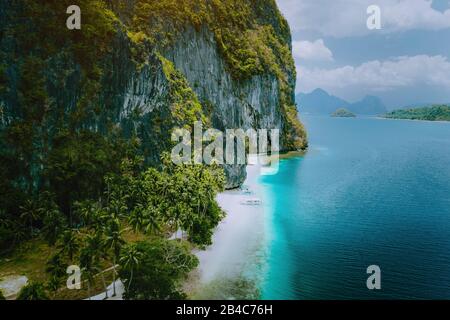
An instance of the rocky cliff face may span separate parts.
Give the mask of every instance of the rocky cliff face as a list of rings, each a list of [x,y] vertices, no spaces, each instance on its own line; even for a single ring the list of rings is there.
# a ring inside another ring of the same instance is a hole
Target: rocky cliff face
[[[211,109],[211,126],[220,130],[240,128],[246,130],[250,128],[265,128],[270,129],[283,127],[283,121],[280,110],[279,101],[279,84],[276,76],[268,74],[257,75],[243,82],[234,81],[218,51],[213,35],[206,27],[198,32],[193,28],[188,28],[171,47],[164,52],[164,56],[173,63],[175,68],[184,76],[202,105],[208,105]],[[130,73],[128,85],[121,89],[123,97],[118,103],[117,107],[120,112],[120,120],[127,122],[135,110],[142,110],[144,119],[156,109],[164,109],[164,105],[169,101],[168,92],[170,85],[166,79],[161,65],[154,64],[151,71],[149,66],[139,73]],[[246,179],[245,166],[225,166],[227,177],[227,188],[238,187]],[[144,140],[154,139],[154,137],[148,136]],[[140,124],[145,126],[145,121],[140,120]]]
[[[290,36],[273,0],[259,1],[257,6],[251,1],[229,1],[234,5],[245,6],[247,23],[244,29],[230,21],[224,22],[223,28],[214,23],[222,16],[211,16],[212,12],[221,12],[223,4],[214,1],[182,2],[183,11],[180,17],[166,17],[161,10],[170,9],[178,2],[167,1],[167,8],[151,0],[127,1],[125,8],[115,1],[109,6],[102,1],[84,0],[81,5],[82,9],[94,11],[86,15],[85,23],[93,25],[99,33],[83,38],[63,30],[53,37],[69,37],[70,42],[55,41],[55,46],[36,61],[28,62],[44,48],[47,34],[38,35],[37,44],[28,51],[15,51],[30,40],[13,37],[20,21],[10,18],[2,24],[2,53],[0,100],[3,130],[11,124],[27,117],[27,103],[35,103],[19,97],[29,95],[44,96],[43,101],[50,112],[40,120],[44,131],[58,125],[83,110],[83,116],[77,126],[104,133],[112,125],[120,127],[125,137],[136,136],[140,139],[145,157],[150,164],[158,163],[161,152],[171,148],[170,135],[172,128],[180,126],[192,126],[194,121],[200,120],[207,126],[221,130],[239,128],[278,128],[282,131],[281,146],[283,150],[306,148],[305,133],[297,119],[294,104],[295,72],[290,51]],[[228,188],[238,187],[245,180],[245,166],[226,166]],[[57,8],[31,8],[28,13],[39,17],[31,19],[31,27],[36,24],[44,31],[49,30],[48,26],[43,27],[40,15],[51,10],[64,10],[64,4],[62,0]],[[35,84],[25,79],[27,62],[39,84],[40,93],[31,93],[22,88],[24,83]],[[11,16],[20,6],[11,2],[2,2],[0,10],[3,16]],[[63,14],[55,18],[54,23],[62,22]],[[146,11],[157,16],[138,16]],[[86,45],[86,53],[80,50],[80,43]],[[29,1],[18,1],[25,7]],[[167,33],[174,27],[178,32]],[[186,19],[188,13],[196,18]],[[81,32],[89,27],[83,24]],[[90,44],[99,47],[87,49]],[[139,21],[138,26],[129,21]],[[159,42],[161,38],[171,40]],[[273,11],[279,17],[274,19]],[[237,67],[229,61],[236,61]]]
[[[279,102],[279,84],[275,75],[267,74],[256,75],[245,81],[238,82],[233,80],[218,50],[217,45],[211,32],[204,28],[199,32],[190,27],[176,42],[174,46],[165,52],[165,56],[173,62],[176,68],[182,72],[194,90],[201,102],[211,104],[213,125],[216,125],[219,129],[232,128],[282,128],[282,123]]]

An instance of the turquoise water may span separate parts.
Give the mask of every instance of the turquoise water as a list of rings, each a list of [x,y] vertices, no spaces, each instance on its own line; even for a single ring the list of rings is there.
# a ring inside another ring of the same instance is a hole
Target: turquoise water
[[[351,119],[310,116],[302,118],[309,132],[310,150],[304,157],[282,160],[278,175],[262,177],[260,181],[265,193],[266,212],[268,264],[262,287],[262,299],[271,299],[450,299],[450,123],[415,122],[360,118]],[[369,291],[366,286],[367,275],[366,270],[369,265],[378,265],[381,269],[381,290]]]

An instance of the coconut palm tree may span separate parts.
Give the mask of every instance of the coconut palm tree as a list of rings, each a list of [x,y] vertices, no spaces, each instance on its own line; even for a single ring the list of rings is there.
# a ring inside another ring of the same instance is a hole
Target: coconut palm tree
[[[33,222],[37,221],[39,218],[41,211],[42,210],[38,207],[37,202],[31,200],[27,200],[24,205],[20,207],[20,211],[21,211],[20,217],[23,221],[27,221],[29,224],[30,231],[30,235],[34,234],[33,233]]]
[[[46,265],[46,270],[45,268],[46,273],[47,273],[53,277],[58,278],[65,276],[66,272],[66,265],[63,260],[63,258],[61,252],[58,252],[52,256],[48,261]]]
[[[153,205],[149,205],[148,207],[144,209],[144,228],[146,233],[149,233],[160,230],[159,219],[159,211]]]
[[[76,202],[75,205],[77,213],[79,217],[82,221],[84,226],[88,226],[97,222],[98,218],[98,212],[100,211],[101,207],[99,202],[85,201],[81,202]]]
[[[125,242],[122,236],[123,231],[120,228],[120,222],[118,218],[114,219],[111,219],[108,223],[105,231],[106,235],[105,243],[105,247],[113,251],[113,256],[113,296],[116,296],[116,288],[115,284],[116,280],[116,263],[120,256],[120,252],[122,247],[125,243]]]
[[[143,253],[136,248],[138,247],[134,244],[130,244],[130,245],[125,246],[120,256],[119,260],[121,268],[130,272],[130,279],[128,279],[127,287],[127,291],[129,291],[133,278],[133,273],[135,269],[139,267],[140,264],[143,257]]]
[[[128,222],[132,228],[134,230],[132,231],[138,232],[143,229],[144,223],[144,216],[141,209],[140,208],[136,208],[136,209],[132,211],[128,218]]]
[[[70,261],[74,261],[73,260],[74,255],[78,252],[79,248],[79,242],[74,231],[71,229],[67,229],[63,234],[60,240],[58,247],[61,253],[66,254]]]
[[[96,253],[94,252],[92,247],[89,244],[81,250],[80,255],[80,266],[82,270],[83,277],[87,280],[89,300],[91,299],[91,287],[94,283],[95,275],[101,271],[98,259],[96,259]]]
[[[103,238],[103,232],[97,231],[93,234],[87,236],[86,243],[92,256],[93,261],[96,266],[99,266],[102,259],[106,259],[107,255],[104,236]],[[108,297],[108,291],[106,282],[104,277],[104,273],[100,271],[100,273],[105,291],[105,299],[109,298]]]
[[[55,297],[58,290],[61,286],[61,278],[56,277],[52,275],[46,284],[46,288],[52,293],[52,298],[54,298]]]
[[[17,300],[47,300],[49,299],[46,292],[43,284],[41,283],[35,282],[31,282],[21,289],[17,297]]]

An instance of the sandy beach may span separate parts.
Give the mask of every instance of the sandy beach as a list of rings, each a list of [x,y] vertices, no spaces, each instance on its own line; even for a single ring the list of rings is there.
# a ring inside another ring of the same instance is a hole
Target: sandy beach
[[[196,283],[195,288],[200,289],[217,280],[228,279],[234,279],[246,276],[246,271],[261,267],[261,249],[264,238],[264,205],[251,205],[243,204],[246,200],[253,199],[260,199],[263,203],[262,193],[258,184],[258,180],[260,176],[261,164],[247,165],[247,177],[242,189],[248,189],[252,194],[246,194],[240,189],[226,191],[218,195],[217,200],[220,205],[227,215],[219,225],[213,237],[213,244],[204,251],[196,250],[195,253],[201,263],[196,271]]]

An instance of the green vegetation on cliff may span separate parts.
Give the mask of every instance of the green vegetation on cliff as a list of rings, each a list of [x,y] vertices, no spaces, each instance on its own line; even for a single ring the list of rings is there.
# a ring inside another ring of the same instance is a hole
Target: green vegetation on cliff
[[[407,109],[402,109],[393,111],[384,115],[385,118],[396,119],[420,120],[435,121],[450,121],[450,106],[446,105],[434,105],[436,106],[428,107],[417,108]]]
[[[214,33],[215,39],[233,76],[239,79],[243,79],[267,71],[275,73],[286,68],[295,73],[295,67],[290,51],[290,31],[287,23],[278,10],[274,0],[256,1],[229,0],[225,1],[213,0],[187,0],[183,1],[173,0],[134,0],[134,6],[127,5],[122,1],[112,1],[112,8],[122,19],[129,30],[131,38],[141,43],[145,40],[156,47],[163,48],[171,44],[189,24],[198,30],[205,26]]]

